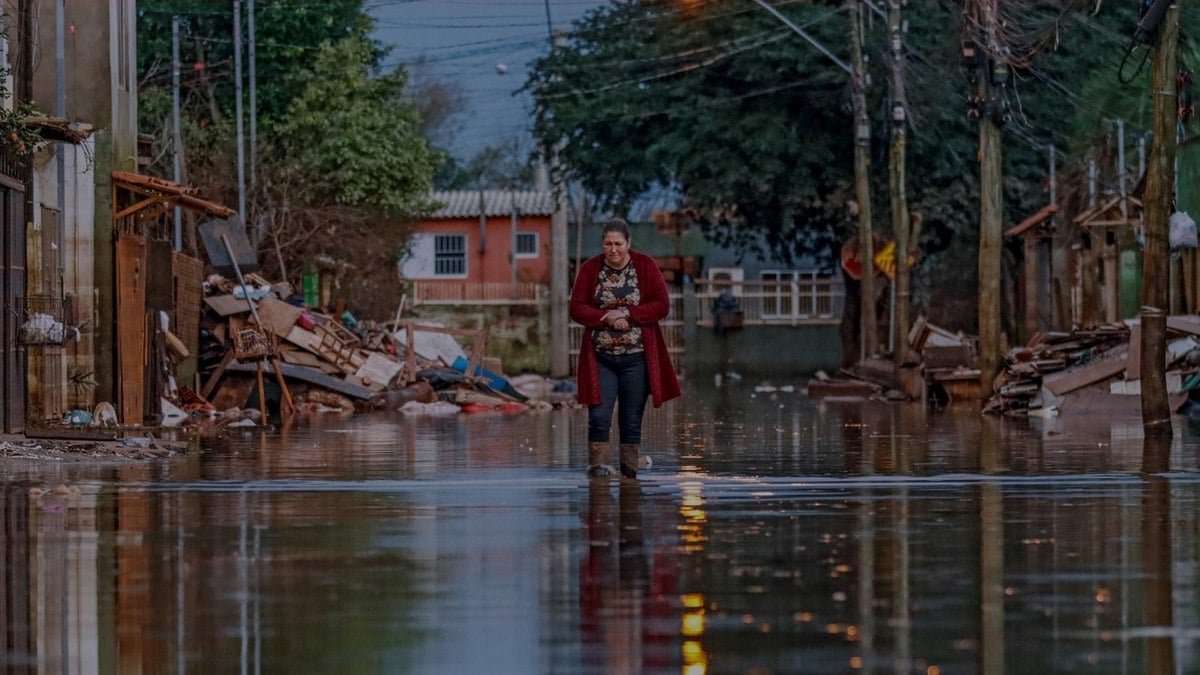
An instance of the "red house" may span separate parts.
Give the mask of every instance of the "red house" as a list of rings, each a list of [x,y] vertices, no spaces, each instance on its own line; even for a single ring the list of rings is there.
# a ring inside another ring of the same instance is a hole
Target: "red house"
[[[548,191],[465,190],[433,192],[430,199],[443,206],[414,224],[406,255],[400,262],[400,277],[417,282],[418,296],[465,300],[515,298],[537,293],[536,287],[550,283],[550,221],[555,209],[554,195]]]

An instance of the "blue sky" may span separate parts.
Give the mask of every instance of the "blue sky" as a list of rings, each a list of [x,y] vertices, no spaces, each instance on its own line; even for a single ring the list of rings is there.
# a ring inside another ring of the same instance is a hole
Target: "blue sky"
[[[458,128],[449,149],[456,156],[464,160],[485,147],[516,137],[527,147],[532,147],[529,133],[533,103],[528,94],[513,95],[526,81],[529,63],[548,52],[550,27],[565,29],[588,10],[607,3],[596,0],[549,0],[549,24],[546,0],[368,0],[367,10],[377,23],[375,37],[393,48],[390,61],[409,64],[423,58],[426,66],[418,76],[452,81],[466,98],[467,108],[457,120]]]

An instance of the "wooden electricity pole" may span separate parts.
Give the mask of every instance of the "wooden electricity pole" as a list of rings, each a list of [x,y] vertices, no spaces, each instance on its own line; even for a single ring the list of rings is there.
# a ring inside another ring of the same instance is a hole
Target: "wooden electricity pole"
[[[993,56],[990,47],[994,47],[994,42],[980,52],[977,86],[978,103],[981,108],[979,119],[980,203],[978,272],[979,282],[979,357],[981,392],[985,399],[991,395],[993,380],[998,371],[1002,349],[1000,323],[1001,267],[1001,245],[1003,206],[1002,183],[1002,155],[999,124],[997,118],[1000,103],[992,99]],[[996,0],[979,0],[982,18],[991,33],[996,23]]]
[[[906,152],[907,104],[904,75],[903,32],[900,0],[889,0],[888,27],[891,61],[892,141],[889,154],[889,186],[893,235],[895,240],[895,319],[892,329],[894,350],[893,355],[895,371],[898,375],[908,355],[907,339],[910,322],[911,291],[908,260],[910,245],[910,217],[907,203]]]
[[[1166,315],[1169,302],[1169,263],[1168,222],[1171,212],[1175,180],[1177,105],[1175,84],[1177,73],[1177,48],[1179,29],[1179,7],[1172,1],[1160,27],[1154,54],[1151,90],[1153,101],[1153,142],[1146,179],[1144,202],[1144,245],[1141,323],[1141,361],[1142,365],[1141,394],[1143,425],[1146,431],[1166,435],[1171,435],[1170,414],[1165,381]]]
[[[878,336],[873,244],[872,205],[868,165],[871,135],[865,92],[867,82],[862,51],[862,0],[851,0],[851,53],[852,57],[851,94],[854,113],[854,170],[856,199],[859,208],[858,215],[859,256],[861,270],[860,301],[860,358],[871,357],[878,353]]]

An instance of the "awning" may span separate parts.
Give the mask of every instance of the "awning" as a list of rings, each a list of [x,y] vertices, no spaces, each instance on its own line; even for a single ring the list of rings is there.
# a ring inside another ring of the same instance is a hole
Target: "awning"
[[[66,118],[60,117],[36,116],[27,116],[23,121],[30,128],[36,130],[41,137],[46,140],[79,144],[85,141],[92,128],[90,124],[71,122]]]
[[[151,207],[157,206],[159,212],[173,206],[177,206],[209,215],[214,217],[227,218],[237,215],[235,210],[220,204],[198,197],[198,189],[186,187],[164,179],[120,171],[113,171],[112,176],[114,190],[119,188],[144,196],[145,198],[114,213],[114,221],[135,215]]]
[[[1054,214],[1059,210],[1056,204],[1048,204],[1032,215],[1028,217],[1020,223],[1004,232],[1004,236],[1010,237],[1022,235],[1027,231],[1045,222]]]

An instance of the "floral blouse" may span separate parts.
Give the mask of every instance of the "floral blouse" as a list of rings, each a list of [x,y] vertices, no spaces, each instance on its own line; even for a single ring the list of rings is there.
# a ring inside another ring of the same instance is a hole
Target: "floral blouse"
[[[639,305],[640,295],[636,271],[633,264],[627,264],[622,270],[616,270],[605,264],[601,268],[595,294],[595,305],[603,311]],[[622,331],[609,327],[600,328],[593,331],[593,342],[597,351],[617,355],[643,352],[642,328],[631,325],[629,329]]]

